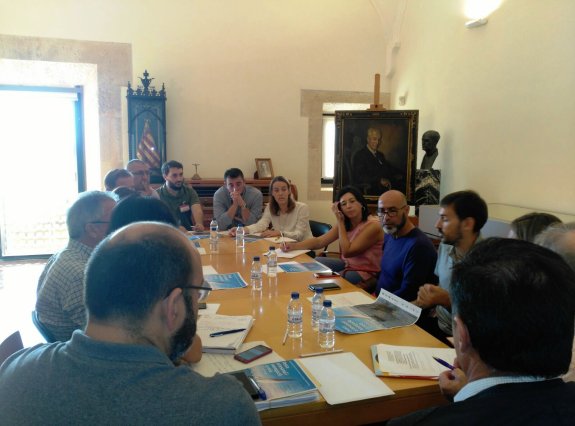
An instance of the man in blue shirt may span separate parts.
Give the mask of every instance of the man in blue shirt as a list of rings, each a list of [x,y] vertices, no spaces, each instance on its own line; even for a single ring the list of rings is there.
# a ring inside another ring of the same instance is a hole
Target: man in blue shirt
[[[245,185],[243,172],[237,168],[232,168],[225,171],[224,176],[224,180],[225,186],[220,187],[214,194],[213,199],[213,217],[217,220],[220,230],[226,230],[239,225],[247,226],[255,223],[262,217],[263,207],[263,194],[256,188]]]
[[[376,295],[382,288],[410,302],[416,300],[419,287],[424,284],[438,282],[434,272],[437,256],[436,250],[428,237],[408,219],[409,209],[405,195],[398,190],[390,190],[380,196],[378,202],[378,213],[385,235],[381,265],[381,270],[377,286]]]

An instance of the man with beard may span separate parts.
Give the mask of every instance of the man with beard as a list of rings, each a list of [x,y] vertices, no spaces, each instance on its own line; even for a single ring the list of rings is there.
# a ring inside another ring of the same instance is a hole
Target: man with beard
[[[398,190],[390,190],[379,196],[377,213],[385,233],[381,263],[381,271],[377,285],[376,294],[378,294],[382,288],[410,302],[416,299],[419,287],[424,284],[437,282],[437,277],[433,274],[437,258],[436,250],[428,237],[408,219],[409,209],[405,195]]]
[[[452,336],[451,300],[450,295],[452,267],[463,259],[472,247],[481,240],[480,231],[488,219],[488,211],[487,204],[476,192],[467,190],[452,193],[446,196],[441,200],[438,220],[435,225],[442,237],[442,241],[439,247],[438,258],[435,270],[435,274],[439,277],[439,286],[429,283],[420,287],[415,304],[424,309],[435,308],[435,317],[432,312],[423,312],[417,324],[435,337],[445,342],[447,336]]]
[[[183,170],[183,165],[176,161],[168,161],[162,165],[161,169],[165,184],[156,190],[162,200],[168,205],[179,222],[179,226],[191,231],[193,226],[196,231],[204,231],[203,218],[203,212],[198,195],[195,190],[184,183]]]
[[[208,379],[185,367],[176,367],[173,362],[191,345],[195,335],[199,293],[202,288],[203,278],[200,255],[181,232],[169,225],[150,222],[139,222],[120,229],[106,238],[94,251],[86,268],[85,301],[89,320],[84,331],[76,331],[69,342],[40,345],[22,351],[5,362],[0,370],[0,411],[5,424],[58,424],[64,422],[72,424],[158,424],[245,425],[260,424],[259,416],[249,395],[235,378],[222,374]]]

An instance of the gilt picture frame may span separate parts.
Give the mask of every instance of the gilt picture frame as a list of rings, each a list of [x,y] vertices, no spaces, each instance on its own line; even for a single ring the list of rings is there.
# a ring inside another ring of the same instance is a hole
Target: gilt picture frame
[[[418,110],[399,110],[371,111],[336,111],[335,172],[333,187],[334,202],[340,189],[348,185],[354,186],[360,190],[370,206],[377,206],[379,195],[390,189],[396,189],[405,194],[409,204],[414,204],[416,160],[417,152]]]

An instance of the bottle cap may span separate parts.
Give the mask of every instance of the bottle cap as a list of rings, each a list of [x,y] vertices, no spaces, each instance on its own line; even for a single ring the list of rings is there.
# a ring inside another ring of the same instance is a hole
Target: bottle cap
[[[324,300],[323,305],[325,307],[330,307],[330,309],[332,305],[332,301],[330,300]]]
[[[260,261],[260,257],[258,256],[254,256],[253,259],[253,261]]]
[[[276,247],[275,249],[275,246],[270,246],[269,249],[271,251],[275,251]]]
[[[324,292],[324,288],[320,287],[317,287],[315,290],[316,293],[320,293],[320,294]]]
[[[294,299],[299,299],[299,292],[292,292],[291,294],[291,298]]]

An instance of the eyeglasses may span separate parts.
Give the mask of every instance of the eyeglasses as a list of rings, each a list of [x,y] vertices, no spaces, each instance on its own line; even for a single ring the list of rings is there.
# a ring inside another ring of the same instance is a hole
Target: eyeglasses
[[[380,208],[377,209],[377,213],[378,217],[383,218],[387,215],[390,218],[396,217],[401,209],[405,208],[407,206],[405,205],[401,207],[396,209],[396,208],[387,209],[387,210]]]
[[[204,279],[201,286],[188,285],[180,287],[184,291],[190,289],[195,289],[199,290],[199,301],[204,300],[212,289],[209,285],[209,283],[205,280]]]
[[[181,291],[191,290],[195,289],[200,291],[200,299],[201,299],[207,296],[207,295],[212,289],[209,284],[206,280],[203,280],[202,284],[199,286],[191,285],[177,286],[170,289],[168,291],[165,297],[168,297],[171,292],[176,288],[179,288],[183,290]]]

